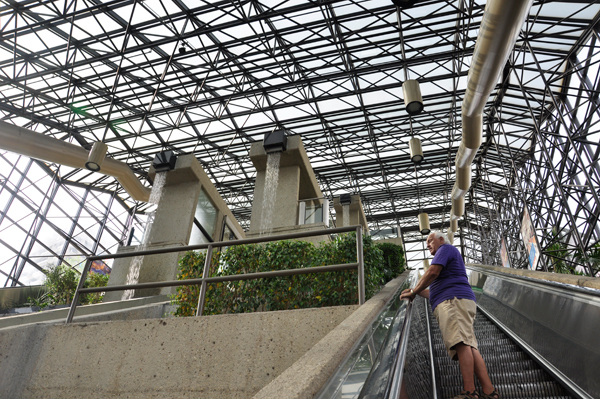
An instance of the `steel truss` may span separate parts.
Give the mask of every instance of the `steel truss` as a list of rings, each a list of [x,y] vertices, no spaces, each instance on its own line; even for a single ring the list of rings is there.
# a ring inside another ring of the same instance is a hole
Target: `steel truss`
[[[278,125],[301,136],[324,194],[331,197],[350,191],[361,195],[371,231],[392,237],[399,226],[411,265],[417,265],[426,255],[417,224],[418,212],[428,212],[433,228],[447,228],[454,173],[454,160],[461,137],[460,108],[470,61],[484,9],[484,0],[424,0],[398,14],[390,0],[247,1],[133,0],[0,0],[0,118],[88,148],[98,139],[109,145],[109,156],[128,163],[145,185],[147,168],[155,153],[165,149],[195,154],[242,226],[249,226],[255,171],[248,156],[250,145]],[[599,131],[598,22],[600,6],[593,1],[548,2],[536,1],[497,87],[486,108],[484,140],[473,167],[473,183],[456,240],[467,261],[500,264],[499,243],[505,239],[512,267],[528,267],[519,228],[525,205],[539,230],[538,238],[544,254],[539,269],[553,269],[558,258],[571,268],[581,265],[588,275],[597,272],[596,262],[585,257],[600,240],[599,209]],[[62,211],[69,223],[52,229],[65,240],[49,254],[59,262],[66,262],[71,247],[83,254],[99,254],[127,242],[131,225],[143,222],[150,205],[133,201],[112,177],[37,161],[18,161],[4,153],[9,169],[0,170],[0,253],[11,253],[10,267],[0,267],[7,285],[19,284],[23,269],[40,267],[32,255],[36,245],[50,247],[41,234],[53,206],[62,206],[55,194],[63,189],[76,204]],[[426,111],[410,120],[404,109],[402,86],[405,66],[411,78],[420,81]],[[40,192],[41,199],[29,200],[24,188],[37,186],[26,174],[31,167],[42,168],[53,183]],[[408,144],[411,135],[421,138],[426,160],[416,167],[409,160]],[[25,234],[20,248],[9,244],[2,235],[9,225]],[[99,231],[88,235],[79,220],[90,213]],[[17,216],[15,204],[24,204],[31,216]],[[406,56],[400,49],[398,19],[401,26]],[[106,192],[101,206],[91,204]],[[88,236],[85,246],[79,239],[83,233]]]

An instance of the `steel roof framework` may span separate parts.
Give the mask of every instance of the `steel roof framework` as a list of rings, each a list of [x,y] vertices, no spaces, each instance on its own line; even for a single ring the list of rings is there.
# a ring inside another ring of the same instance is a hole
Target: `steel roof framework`
[[[324,194],[331,197],[349,191],[360,194],[372,231],[390,232],[399,225],[413,266],[425,256],[416,216],[421,210],[429,213],[433,227],[447,227],[456,151],[461,138],[460,104],[465,89],[468,69],[484,7],[484,1],[419,1],[415,7],[399,10],[406,57],[401,54],[397,8],[387,0],[259,1],[119,0],[3,1],[0,7],[0,118],[88,148],[98,139],[109,145],[109,156],[127,162],[143,182],[153,154],[164,149],[195,154],[242,225],[249,226],[255,171],[248,157],[249,146],[277,125],[301,136]],[[537,235],[546,256],[560,243],[561,256],[569,265],[584,264],[593,275],[594,262],[577,258],[600,240],[598,217],[599,174],[598,169],[598,19],[600,7],[595,1],[535,2],[500,82],[486,107],[484,141],[473,167],[473,185],[466,198],[467,208],[457,239],[467,261],[499,264],[499,242],[505,238],[513,267],[527,267],[519,231],[522,210],[526,203],[536,228],[556,227]],[[90,206],[86,196],[99,191],[113,193],[102,200],[104,215],[93,220],[97,227],[111,232],[91,239],[80,253],[115,252],[117,243],[126,244],[128,228],[151,206],[133,201],[114,179],[87,171],[34,162],[64,187],[84,187],[75,206],[63,213],[73,223],[60,229],[63,251]],[[0,171],[3,218],[0,229],[22,228],[29,243],[44,244],[40,227],[47,223],[43,218],[16,220],[11,216],[13,203],[33,203],[42,210],[42,200],[29,200],[5,167]],[[0,268],[7,277],[6,285],[18,284],[23,267],[36,267],[31,253],[2,241],[0,252],[11,253],[14,259],[0,259]],[[411,78],[420,81],[425,111],[411,120],[405,112],[401,87],[406,67]],[[413,136],[421,138],[426,160],[415,168],[408,156],[408,140]],[[24,171],[9,154],[2,155],[18,171]],[[545,256],[539,267],[552,267],[552,257]],[[119,224],[107,225],[113,208]],[[62,262],[66,254],[55,253],[51,261]],[[117,238],[103,246],[101,236]],[[45,201],[55,203],[50,191]]]

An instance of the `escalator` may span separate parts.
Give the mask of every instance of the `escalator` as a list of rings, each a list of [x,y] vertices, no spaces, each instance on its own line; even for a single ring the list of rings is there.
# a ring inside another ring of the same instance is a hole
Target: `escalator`
[[[532,398],[571,399],[571,395],[516,344],[487,318],[482,312],[478,312],[474,324],[475,333],[478,341],[479,350],[485,360],[489,375],[495,387],[502,395],[506,399]],[[462,389],[462,380],[458,362],[452,361],[446,351],[437,322],[433,314],[429,312],[434,360],[441,398],[452,398],[460,393]],[[476,389],[481,393],[481,386],[476,382]],[[419,316],[413,313],[413,317]]]
[[[480,352],[485,360],[492,383],[505,399],[522,398],[543,399],[600,398],[600,349],[596,343],[600,326],[600,292],[569,285],[510,276],[472,265],[469,270],[471,284],[477,297],[478,309],[474,326]],[[352,389],[345,389],[343,379],[338,377],[340,386],[315,397],[320,398],[352,398],[451,399],[462,391],[462,379],[458,363],[450,359],[445,349],[437,322],[426,299],[419,297],[409,304],[405,301],[398,306],[395,315],[386,319],[387,336],[374,353],[370,348],[372,360],[369,371],[354,372],[348,368],[347,375],[352,377]],[[413,275],[399,291],[416,283],[417,276]],[[364,383],[358,381],[362,375]],[[482,388],[476,383],[477,391]]]

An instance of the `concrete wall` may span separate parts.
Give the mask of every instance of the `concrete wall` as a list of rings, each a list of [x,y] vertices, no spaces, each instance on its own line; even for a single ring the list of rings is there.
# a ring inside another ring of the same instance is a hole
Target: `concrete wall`
[[[8,398],[244,398],[251,397],[300,358],[312,347],[357,309],[357,305],[339,307],[263,313],[146,320],[120,321],[63,325],[38,324],[0,330],[0,398]]]
[[[82,306],[77,306],[74,318],[74,322],[87,321],[131,320],[136,319],[159,318],[174,311],[171,306],[167,295],[153,297],[137,298],[126,301],[108,302]],[[53,323],[64,324],[66,320],[69,308],[65,308],[41,311],[18,315],[14,315],[0,318],[0,329],[38,323]]]
[[[402,274],[397,278],[387,283],[385,287],[329,333],[289,368],[257,393],[253,399],[311,399],[318,393],[336,371],[339,365],[348,353],[385,306],[393,297],[395,293],[409,275],[408,271]]]

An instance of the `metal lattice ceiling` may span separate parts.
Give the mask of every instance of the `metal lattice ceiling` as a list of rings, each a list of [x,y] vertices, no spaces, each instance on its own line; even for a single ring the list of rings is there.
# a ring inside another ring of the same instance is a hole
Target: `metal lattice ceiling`
[[[415,234],[419,209],[429,212],[433,227],[447,225],[454,174],[454,159],[461,137],[461,102],[485,1],[420,1],[413,7],[399,10],[388,0],[276,1],[118,0],[0,0],[0,118],[88,148],[94,140],[108,143],[110,157],[127,162],[143,182],[153,154],[164,149],[195,154],[242,225],[247,226],[250,217],[255,171],[248,156],[250,144],[278,125],[301,137],[324,194],[332,197],[349,191],[360,194],[373,231],[401,225],[407,242],[422,240]],[[516,215],[520,202],[537,205],[531,212],[543,223],[555,193],[537,191],[535,200],[512,193],[517,181],[540,185],[560,154],[537,156],[540,139],[565,137],[552,148],[558,148],[575,133],[589,149],[569,148],[587,156],[586,160],[567,166],[553,179],[568,182],[598,163],[598,22],[600,6],[596,1],[535,1],[514,51],[489,102],[484,120],[484,141],[473,169],[473,188],[467,195],[466,231],[461,240],[466,257],[493,263],[498,252],[483,243],[496,240],[499,230],[513,248],[518,248],[518,228],[500,224],[502,211]],[[567,222],[567,210],[561,210],[565,232],[596,214],[596,219],[581,228],[586,240],[576,245],[587,247],[600,239],[597,220],[599,175],[595,168],[587,178],[592,191],[563,199],[562,208],[572,199],[575,222]],[[60,179],[116,192],[128,207],[135,204],[113,178],[61,166]],[[411,78],[420,81],[425,111],[411,120],[404,109],[402,86],[405,65]],[[408,153],[408,141],[413,135],[421,139],[426,160],[415,170]],[[399,19],[405,47],[404,59],[401,53]],[[575,118],[588,129],[572,128]],[[418,248],[414,259],[424,257]]]

